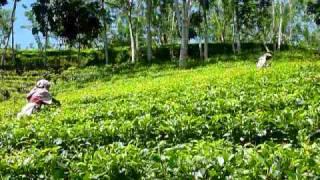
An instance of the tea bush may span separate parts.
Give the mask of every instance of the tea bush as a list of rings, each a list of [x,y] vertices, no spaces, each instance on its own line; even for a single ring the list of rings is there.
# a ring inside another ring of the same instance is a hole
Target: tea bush
[[[171,65],[154,65],[150,67],[104,67],[70,68],[59,76],[52,90],[62,104],[61,108],[47,107],[34,116],[18,120],[14,117],[23,105],[24,99],[19,95],[1,103],[0,114],[0,177],[12,179],[56,179],[60,178],[73,179],[316,179],[320,177],[320,145],[318,139],[310,140],[309,135],[320,128],[320,108],[319,104],[320,96],[320,63],[311,59],[300,59],[300,55],[294,56],[289,53],[276,58],[270,68],[257,71],[252,61],[223,62],[186,70],[180,70]]]

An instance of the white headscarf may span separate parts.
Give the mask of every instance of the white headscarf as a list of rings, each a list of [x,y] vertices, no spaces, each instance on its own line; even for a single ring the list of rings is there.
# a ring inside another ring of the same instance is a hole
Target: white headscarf
[[[51,84],[50,83],[50,82],[44,79],[41,79],[43,80],[39,80],[36,84],[37,89],[38,88],[42,88],[49,89]]]

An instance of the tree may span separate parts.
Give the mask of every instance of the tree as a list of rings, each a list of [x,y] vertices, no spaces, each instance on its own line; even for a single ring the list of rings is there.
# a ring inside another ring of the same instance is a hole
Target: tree
[[[10,22],[9,15],[10,17],[10,12],[6,10],[2,10],[1,7],[7,4],[7,0],[0,0],[0,49],[1,49],[2,44],[6,46],[7,35],[8,37],[9,35],[11,30],[10,26]],[[3,55],[5,55],[6,51],[4,51],[2,55],[1,63],[2,67],[5,63],[5,60]],[[4,50],[6,48],[5,46]]]
[[[13,7],[13,8],[11,12],[10,23],[11,21],[9,31],[6,37],[6,40],[5,45],[2,52],[2,56],[1,61],[3,66],[6,62],[5,61],[6,56],[6,52],[9,44],[10,38],[11,35],[12,37],[12,60],[14,64],[15,59],[14,42],[14,31],[13,33],[14,26],[15,14],[18,0],[14,0]],[[1,1],[1,4],[5,4],[8,2],[6,1]]]
[[[152,0],[146,0],[147,8],[147,59],[149,63],[151,62],[152,58],[152,36],[151,32],[152,16],[152,8],[153,10],[152,4]]]
[[[319,27],[320,25],[320,0],[315,1],[317,2],[309,2],[308,5],[308,12],[311,16],[311,13],[314,17],[314,21]],[[320,41],[318,38],[319,44],[319,49],[318,49],[320,53]]]
[[[190,18],[191,12],[190,14],[191,6],[191,0],[182,0],[182,5],[180,6],[179,0],[175,0],[176,11],[177,13],[178,23],[180,26],[181,37],[180,48],[179,67],[186,67],[186,61],[188,57],[188,50],[189,36]]]
[[[307,10],[310,15],[314,15],[314,22],[318,25],[320,25],[320,0],[319,0],[312,2],[308,2],[308,8]]]
[[[204,37],[205,41],[204,42],[204,60],[207,60],[208,58],[208,30],[209,26],[208,28],[207,12],[209,9],[209,0],[200,0],[200,4],[202,8],[203,14],[203,18],[204,28],[203,26],[204,30]]]
[[[134,18],[135,20],[134,13],[134,9],[135,5],[134,0],[115,0],[111,2],[113,3],[112,4],[115,8],[119,9],[121,13],[125,16],[128,26],[129,36],[130,40],[131,58],[131,63],[135,63],[136,61],[137,50],[136,37],[136,29],[134,25]],[[120,16],[119,18],[119,25],[124,26],[126,25],[122,22],[123,20]]]
[[[134,5],[133,0],[126,0],[125,7],[125,13],[126,11],[129,27],[130,38],[131,50],[131,62],[134,63],[135,63],[136,59],[136,50],[137,52],[136,45],[135,32],[134,32],[132,12],[133,12]]]
[[[279,0],[279,16],[280,18],[279,23],[278,38],[278,45],[277,49],[279,50],[281,49],[282,35],[282,29],[283,17],[282,19],[283,13],[283,7],[282,9],[283,3],[280,1],[282,0]]]
[[[78,60],[80,57],[80,52],[81,46],[91,46],[92,41],[97,38],[101,31],[102,27],[99,16],[101,13],[100,1],[92,1],[88,2],[84,0],[44,0],[39,0],[33,4],[33,11],[40,26],[40,30],[43,35],[47,37],[49,32],[51,32],[56,36],[61,38],[71,46],[78,45]]]
[[[201,9],[200,7],[198,11],[191,14],[190,23],[191,28],[189,30],[189,36],[193,37],[191,32],[196,32],[196,34],[198,38],[199,47],[199,51],[200,59],[202,59],[204,58],[204,54],[202,46],[202,29],[205,29],[200,25],[202,25],[203,17],[201,14]]]
[[[101,13],[103,28],[103,37],[104,47],[105,63],[106,65],[109,64],[109,60],[108,47],[108,34],[107,36],[108,28],[108,20],[111,20],[105,15],[107,14],[105,8],[105,0],[101,0],[102,15]]]
[[[8,3],[7,0],[0,0],[0,9],[2,5],[3,6],[7,4]]]
[[[31,23],[31,25],[27,26],[23,26],[21,27],[27,29],[31,30],[32,33],[34,37],[37,44],[37,47],[41,55],[42,54],[45,56],[46,56],[46,53],[43,53],[44,50],[42,40],[41,42],[40,33],[40,26],[38,22],[36,21],[35,16],[32,10],[30,11],[26,11],[25,15]],[[43,58],[47,59],[46,58],[46,57]],[[44,43],[47,44],[49,43]]]
[[[10,27],[10,17],[9,19],[11,12],[8,10],[0,9],[0,50],[3,44],[5,44],[7,34],[8,34],[10,30],[9,31]]]
[[[43,47],[45,61],[47,61],[47,52],[49,36],[49,30],[50,32],[49,25],[49,21],[51,17],[52,16],[53,16],[52,12],[50,10],[50,0],[38,0],[33,4],[32,5],[32,11],[28,14],[27,15],[29,19],[32,23],[33,25],[32,32],[35,37],[39,48],[41,45],[41,53]],[[45,39],[44,46],[42,47],[41,41],[38,35],[40,31]]]
[[[236,42],[236,48],[232,48],[235,49],[233,50],[239,53],[241,50],[241,45],[240,40],[241,42],[241,38],[240,31],[241,33],[240,27],[241,29],[240,18],[240,12],[239,3],[241,3],[237,0],[235,0],[233,6],[233,46],[234,46]]]

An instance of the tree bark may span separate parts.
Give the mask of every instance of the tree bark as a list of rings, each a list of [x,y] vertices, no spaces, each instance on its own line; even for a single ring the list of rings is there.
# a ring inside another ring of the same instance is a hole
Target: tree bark
[[[78,63],[80,63],[81,47],[81,43],[79,39],[78,44]]]
[[[150,64],[152,60],[152,40],[151,27],[152,11],[152,0],[147,0],[147,59]]]
[[[275,4],[274,0],[272,0],[272,24],[271,35],[270,39],[273,44],[273,51],[277,50],[276,49],[275,34],[275,30],[276,32],[275,27]]]
[[[206,11],[205,7],[203,7],[203,11],[204,15],[203,14],[204,22],[204,55],[203,53],[204,57],[204,60],[207,61],[208,59],[208,29],[207,14],[207,9]]]
[[[12,63],[16,64],[15,61],[15,43],[14,39],[15,41],[14,36],[14,17],[11,23],[12,23],[11,29],[12,28],[11,32],[12,36],[11,34],[12,41],[11,43],[12,53],[12,58],[11,56],[12,60]]]
[[[169,40],[170,38],[170,55],[172,62],[175,58],[174,53],[174,48],[173,50],[174,46],[174,34],[173,34],[175,27],[175,13],[174,11],[170,13],[172,13],[171,27],[170,34]]]
[[[199,54],[201,61],[204,57],[204,55],[202,45],[202,39],[199,39],[198,45],[199,47]]]
[[[190,22],[189,11],[191,0],[183,0],[182,9],[182,28],[180,53],[179,62],[179,67],[186,67],[187,63],[186,61],[188,57],[188,51],[189,33],[189,26]]]
[[[289,33],[289,37],[288,38],[289,44],[291,44],[292,34],[292,22],[293,16],[292,12],[293,14],[292,9],[292,1],[290,0],[288,0],[289,10],[289,28],[288,26],[289,30],[288,29]]]
[[[137,55],[140,49],[139,40],[139,34],[137,28],[135,31],[135,45],[136,53]]]
[[[279,28],[278,33],[278,50],[282,49],[281,48],[282,36],[282,20],[283,22],[282,15],[282,4],[280,1],[279,9],[280,13],[279,17],[280,16]]]
[[[232,48],[234,55],[236,53],[235,40],[235,25],[233,25],[232,28]]]
[[[182,37],[182,25],[183,27],[182,23],[182,19],[181,14],[179,8],[179,0],[175,0],[174,4],[174,8],[175,10],[176,16],[178,27],[178,35],[180,34]]]
[[[107,29],[108,26],[106,20],[105,16],[102,17],[103,21],[103,32],[104,52],[105,64],[108,65],[109,63],[108,45]],[[105,11],[105,0],[101,0],[101,2],[102,10]]]
[[[234,45],[235,46],[234,49],[235,52],[240,53],[241,49],[240,36],[240,28],[238,15],[236,5],[234,7],[234,21],[233,19],[234,23],[234,36],[233,34],[234,43],[236,43],[236,46]]]
[[[267,52],[271,52],[270,51],[265,40],[266,39],[263,39],[263,43],[264,47]]]
[[[135,63],[135,52],[136,54],[135,45],[135,40],[133,32],[131,20],[130,19],[129,24],[130,37],[131,47],[131,62],[134,63]]]
[[[10,40],[11,33],[13,37],[13,35],[14,21],[16,8],[17,4],[17,0],[15,0],[14,3],[11,15],[11,26],[9,32],[7,36],[7,40],[4,47],[2,52],[2,56],[1,61],[3,67],[6,63],[5,59],[6,57],[6,53]],[[13,42],[14,44],[14,40],[13,38]],[[14,49],[14,47],[11,48]],[[14,52],[13,53],[14,55]]]
[[[130,0],[128,2],[129,9],[128,14],[129,28],[130,38],[131,54],[131,63],[135,63],[136,61],[136,50],[135,39],[133,30],[132,21],[132,5]]]
[[[9,31],[9,32],[6,38],[4,47],[2,51],[1,63],[3,67],[6,63],[6,59],[5,61],[6,55],[6,53],[10,38],[11,34],[11,27]]]
[[[44,49],[44,53],[45,65],[47,65],[47,52],[49,37],[48,36],[48,32],[46,32],[45,39]]]

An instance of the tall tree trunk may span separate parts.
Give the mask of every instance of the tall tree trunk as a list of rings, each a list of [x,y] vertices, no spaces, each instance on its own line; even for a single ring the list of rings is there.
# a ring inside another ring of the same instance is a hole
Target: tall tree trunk
[[[234,14],[233,12],[234,16],[234,41],[236,44],[235,50],[238,54],[241,50],[240,35],[240,27],[239,23],[238,12],[237,14],[238,11],[236,7],[236,4],[234,7]]]
[[[108,44],[107,29],[108,27],[105,16],[102,17],[103,21],[103,32],[104,52],[105,64],[108,65],[109,63],[109,57],[108,48]],[[105,11],[105,0],[101,0],[101,2],[102,10]]]
[[[208,28],[207,15],[207,11],[205,7],[203,7],[203,11],[204,15],[203,14],[204,22],[204,60],[207,61],[208,59]]]
[[[136,54],[136,50],[135,39],[133,29],[132,22],[131,11],[130,9],[128,17],[129,25],[130,40],[131,48],[131,62],[134,63],[135,63],[136,59],[135,60]]]
[[[232,47],[233,53],[236,53],[235,40],[235,20],[234,19],[236,18],[233,18],[232,33]]]
[[[48,34],[48,32],[46,32],[45,39],[44,52],[45,66],[47,66],[47,51],[49,39]]]
[[[12,34],[11,36],[12,40],[11,44],[12,48],[12,63],[16,64],[15,59],[15,43],[14,39],[15,41],[14,36],[14,20],[10,23],[12,23],[11,29],[12,27],[11,33],[12,31],[11,35]],[[15,18],[14,16],[13,20]]]
[[[80,63],[81,47],[81,43],[79,39],[78,44],[78,63]]]
[[[147,59],[149,63],[151,62],[152,58],[152,40],[151,27],[152,11],[152,0],[147,0]]]
[[[275,31],[275,0],[272,0],[272,24],[271,35],[270,39],[273,44],[273,51],[277,50],[276,49],[275,33],[276,29]]]
[[[266,41],[264,37],[263,39],[263,43],[264,47],[267,52],[271,52],[270,51],[269,49]]]
[[[225,43],[226,41],[226,22],[227,21],[223,22],[223,27],[221,37],[222,35],[221,39],[222,37],[222,43]]]
[[[289,10],[289,28],[288,26],[289,30],[288,29],[289,33],[289,37],[288,38],[289,44],[291,44],[292,34],[292,21],[293,17],[292,6],[292,0],[288,0]]]
[[[200,59],[203,59],[204,57],[204,53],[202,43],[201,30],[199,27],[198,32],[198,39],[199,37],[198,41],[199,53]]]
[[[13,37],[13,33],[14,25],[15,13],[17,4],[17,0],[14,0],[14,3],[11,15],[11,26],[7,36],[7,40],[3,49],[2,53],[2,57],[1,59],[2,65],[5,65],[6,63],[5,59],[6,57],[6,53],[10,40],[11,33]],[[13,39],[13,45],[14,43],[14,37]],[[11,48],[14,49],[14,47]],[[13,54],[14,56],[14,51]]]
[[[182,36],[182,28],[183,24],[182,23],[182,19],[179,7],[179,0],[175,0],[174,5],[175,12],[178,26],[178,35]]]
[[[171,26],[170,35],[169,40],[170,38],[170,54],[171,60],[174,60],[175,56],[174,55],[174,35],[173,33],[175,29],[175,13],[174,11],[170,13],[172,13]]]
[[[280,18],[279,26],[278,35],[278,50],[282,49],[281,48],[282,36],[282,20],[283,22],[282,15],[282,4],[280,0],[279,8],[280,16],[279,14]]]
[[[182,35],[181,42],[180,52],[179,63],[179,67],[186,67],[187,63],[186,61],[188,57],[188,52],[189,34],[189,26],[190,22],[189,13],[189,9],[191,1],[192,0],[183,0],[182,3],[182,32],[181,37]]]
[[[132,22],[132,9],[133,4],[132,0],[127,0],[127,7],[128,7],[127,11],[127,15],[129,27],[130,40],[131,54],[131,63],[135,63],[136,61],[136,48],[135,39],[135,35]]]
[[[140,49],[139,40],[139,33],[137,29],[135,31],[135,45],[136,53],[137,55]]]
[[[1,61],[2,66],[4,66],[6,63],[6,59],[5,61],[7,48],[8,47],[10,39],[11,33],[11,27],[9,31],[9,32],[6,38],[4,39],[7,39],[3,41],[5,41],[4,49],[3,47]]]

